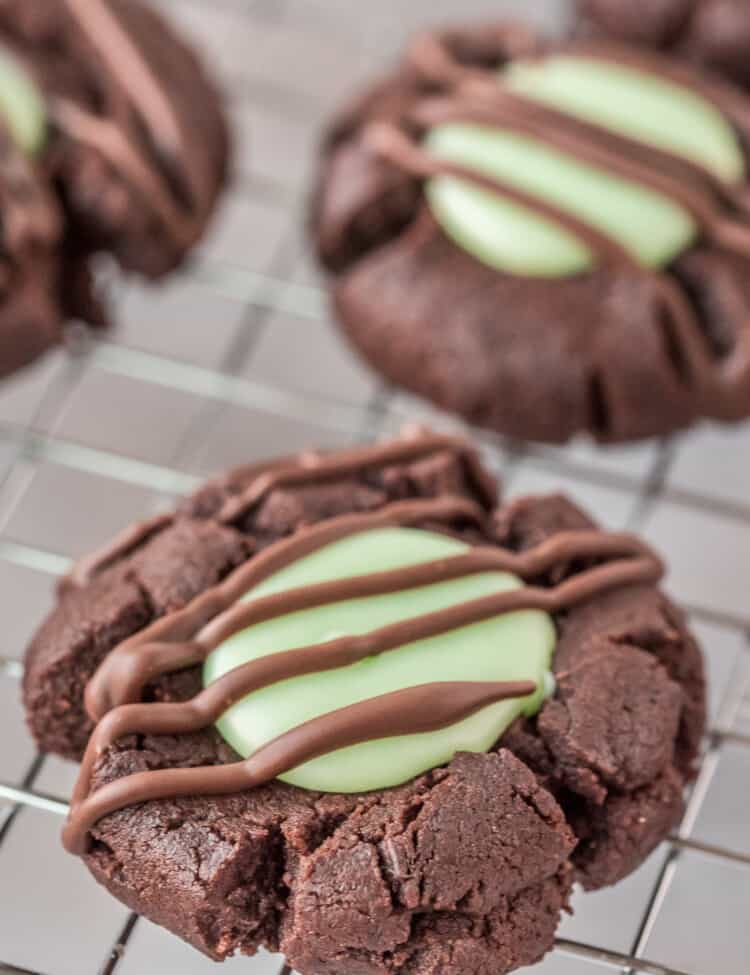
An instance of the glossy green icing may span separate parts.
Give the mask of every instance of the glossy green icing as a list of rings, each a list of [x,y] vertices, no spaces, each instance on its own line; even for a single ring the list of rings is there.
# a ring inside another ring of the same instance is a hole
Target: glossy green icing
[[[659,266],[670,261],[691,243],[698,229],[687,211],[658,193],[609,174],[526,137],[477,125],[453,123],[437,127],[427,138],[430,152],[511,184],[584,219],[586,223],[614,237],[647,266]],[[451,239],[487,264],[514,274],[549,277],[569,275],[591,269],[596,259],[588,247],[565,228],[519,204],[458,179],[439,177],[428,182],[427,193],[433,212]]]
[[[15,58],[6,52],[0,50],[0,114],[5,120],[16,144],[28,155],[35,155],[40,152],[45,142],[47,122],[46,109],[42,94]]]
[[[424,145],[430,153],[503,181],[573,215],[616,240],[646,267],[662,268],[693,243],[699,229],[692,217],[683,207],[666,196],[534,140],[500,128],[464,123],[446,123],[431,130]],[[503,72],[498,82],[525,96],[551,105],[569,114],[668,151],[702,165],[727,182],[737,182],[745,175],[744,156],[730,124],[708,101],[689,90],[640,71],[582,57],[563,55],[533,62],[517,62]],[[427,197],[438,222],[457,244],[488,265],[514,274],[551,277],[566,276],[591,270],[597,260],[587,245],[560,225],[498,195],[455,178],[439,177],[427,182]]]
[[[456,751],[487,751],[519,713],[536,713],[549,690],[551,660],[556,636],[550,617],[538,611],[519,611],[417,642],[347,667],[284,681],[250,695],[229,710],[218,722],[219,731],[238,753],[247,757],[263,744],[307,720],[362,700],[408,687],[439,681],[479,681],[534,680],[539,690],[529,698],[504,701],[439,732],[362,743],[312,760],[283,776],[284,780],[303,788],[334,792],[358,792],[393,786],[450,760]],[[363,634],[395,622],[497,592],[519,588],[521,581],[508,573],[488,572],[387,595],[353,599],[294,613],[249,627],[228,639],[207,658],[203,682],[208,685],[233,668],[259,657],[348,635]],[[246,600],[331,579],[346,578],[430,561],[467,551],[465,544],[440,534],[405,528],[389,528],[363,532],[335,542],[281,570],[248,593]]]
[[[694,162],[729,184],[739,182],[745,174],[745,161],[738,139],[731,125],[721,112],[702,96],[679,84],[633,68],[582,56],[560,55],[540,61],[516,61],[501,74],[502,83],[517,93],[557,108],[570,114]]]

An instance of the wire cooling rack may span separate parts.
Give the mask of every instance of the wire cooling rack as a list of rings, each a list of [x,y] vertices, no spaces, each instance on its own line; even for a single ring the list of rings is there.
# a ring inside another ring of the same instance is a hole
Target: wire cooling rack
[[[227,465],[312,445],[339,446],[392,431],[415,416],[443,429],[461,425],[380,384],[344,347],[329,320],[324,294],[303,240],[303,203],[319,123],[338,100],[392,56],[408,31],[430,20],[520,12],[554,29],[565,21],[564,0],[409,0],[383,0],[369,7],[340,0],[163,0],[164,8],[197,39],[226,83],[238,136],[238,180],[211,236],[187,271],[158,290],[111,279],[122,327],[103,339],[73,338],[72,347],[0,387],[0,576],[4,639],[0,661],[0,972],[33,975],[201,975],[217,970],[210,961],[113,901],[59,845],[59,830],[76,769],[54,757],[35,754],[17,704],[23,647],[51,603],[54,582],[76,556],[105,540],[134,518],[149,516]],[[750,428],[706,428],[674,440],[603,452],[580,443],[564,450],[524,448],[475,431],[488,463],[502,475],[508,494],[565,490],[611,527],[641,530],[670,559],[672,591],[687,609],[706,652],[711,680],[711,723],[700,773],[681,827],[634,876],[609,891],[574,898],[575,916],[564,921],[556,949],[535,971],[538,975],[602,975],[607,971],[681,975],[746,975],[750,946],[750,597]],[[228,961],[228,971],[276,975],[285,969],[278,955]]]

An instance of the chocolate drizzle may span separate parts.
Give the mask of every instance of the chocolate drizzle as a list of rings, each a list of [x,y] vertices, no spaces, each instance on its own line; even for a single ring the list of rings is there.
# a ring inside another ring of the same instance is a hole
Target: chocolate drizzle
[[[599,263],[647,278],[657,302],[678,337],[684,358],[684,381],[691,385],[705,413],[721,419],[740,415],[747,396],[747,367],[728,369],[717,365],[689,301],[674,276],[644,268],[618,241],[574,215],[543,200],[469,168],[436,157],[423,148],[415,135],[445,122],[468,122],[500,127],[534,139],[620,177],[658,191],[681,205],[696,221],[703,236],[719,248],[750,259],[750,193],[747,184],[728,185],[697,163],[584,120],[502,88],[495,68],[463,64],[453,53],[450,35],[421,35],[406,54],[409,66],[435,94],[423,96],[402,126],[391,122],[372,122],[364,129],[363,138],[370,151],[419,180],[450,175],[521,204],[572,233],[589,248]],[[584,41],[567,43],[561,52],[622,64],[686,87],[712,103],[747,137],[750,132],[750,100],[739,89],[655,53],[631,49],[606,42]],[[534,48],[529,39],[520,38],[521,57],[544,58],[548,52]]]
[[[416,109],[414,118],[422,128],[431,128],[445,122],[463,121],[505,128],[545,143],[583,161],[659,192],[683,206],[718,246],[725,246],[750,258],[750,228],[734,221],[728,216],[727,207],[735,208],[747,205],[739,188],[722,182],[706,169],[670,153],[579,119],[544,104],[503,89],[495,82],[473,81],[459,87],[452,98],[428,100]]]
[[[743,132],[750,133],[750,100],[741,88],[707,71],[698,71],[689,63],[640,47],[636,49],[610,41],[600,41],[593,39],[577,39],[569,42],[566,47],[570,53],[618,64],[652,74],[692,90],[710,102],[731,120]]]
[[[183,121],[160,78],[134,42],[121,16],[107,0],[63,0],[62,4],[83,45],[91,51],[105,76],[108,88],[125,102],[124,106],[113,119],[90,111],[68,98],[59,96],[52,99],[49,111],[56,126],[75,141],[92,147],[134,186],[163,223],[176,243],[185,246],[192,242],[212,202],[212,185],[183,165],[182,158],[187,148]]]
[[[260,502],[271,490],[303,484],[309,485],[346,476],[368,467],[380,467],[406,462],[413,462],[442,450],[450,451],[462,457],[474,485],[483,501],[490,504],[494,503],[496,492],[495,481],[484,472],[477,453],[458,437],[431,434],[427,436],[420,435],[380,446],[342,451],[330,456],[314,454],[302,455],[302,460],[287,466],[275,467],[261,475],[240,495],[227,501],[217,517],[226,524],[235,522]]]
[[[370,468],[377,468],[403,462],[413,462],[441,451],[449,451],[462,458],[468,476],[484,504],[490,507],[495,503],[497,488],[494,479],[486,473],[475,450],[458,437],[429,433],[419,426],[401,439],[392,443],[338,452],[328,456],[324,453],[310,452],[242,469],[244,474],[252,477],[248,489],[229,498],[216,517],[225,524],[236,522],[261,503],[272,490],[302,484],[309,485],[339,478]],[[174,521],[171,516],[161,515],[128,528],[100,550],[78,561],[66,578],[65,586],[85,586],[95,574],[114,563]],[[472,517],[481,521],[481,512],[477,506],[472,506]]]
[[[124,734],[184,734],[209,727],[230,707],[250,693],[289,678],[345,666],[368,657],[506,613],[530,608],[555,614],[618,587],[658,581],[663,569],[659,560],[643,543],[629,535],[589,531],[564,532],[521,554],[491,546],[476,546],[457,556],[383,572],[335,580],[241,602],[243,596],[265,578],[306,555],[346,536],[388,526],[445,524],[447,528],[466,518],[486,526],[486,514],[479,505],[457,496],[394,502],[377,511],[339,516],[302,530],[272,545],[186,606],[161,619],[112,650],[90,682],[85,696],[88,711],[98,722],[86,751],[64,835],[65,847],[79,854],[86,850],[88,832],[101,816],[146,800],[196,794],[225,794],[259,785],[313,758],[352,744],[398,735],[414,734],[444,728],[495,702],[533,694],[535,683],[430,683],[389,694],[328,713],[291,730],[262,747],[245,761],[224,766],[150,771],[127,776],[91,792],[97,761]],[[518,589],[493,594],[399,622],[371,632],[269,655],[233,669],[186,703],[138,703],[146,684],[167,673],[197,664],[234,633],[256,623],[303,609],[363,596],[395,592],[487,571],[511,571],[527,583]],[[429,436],[316,460],[317,466],[282,466],[258,478],[229,511],[235,517],[280,483],[299,485],[388,462],[409,462],[450,445],[466,458],[473,455],[462,442]],[[590,566],[549,588],[534,583],[561,565],[579,565],[585,561]]]
[[[99,818],[126,806],[159,798],[189,795],[216,795],[238,792],[262,785],[297,765],[335,750],[369,740],[436,731],[462,720],[492,704],[513,697],[524,697],[534,692],[536,685],[532,682],[444,682],[417,686],[366,700],[311,720],[269,742],[245,761],[221,766],[161,770],[133,774],[105,786],[81,803],[74,802],[71,816],[63,831],[63,841],[69,852],[82,854],[86,849],[86,834]],[[184,722],[177,730],[188,730],[193,723]]]
[[[145,62],[138,48],[118,21],[114,11],[105,0],[62,0],[70,13],[92,45],[100,51],[110,66],[112,76],[123,90],[127,91],[132,101],[148,124],[156,139],[170,154],[177,155],[183,148],[182,135],[178,118],[158,79]]]
[[[609,264],[618,264],[637,269],[637,263],[619,242],[571,213],[497,178],[432,155],[399,129],[388,123],[373,123],[365,132],[365,142],[371,150],[412,175],[424,179],[445,176],[457,178],[519,204],[552,221],[582,240],[601,259]],[[464,115],[464,120],[470,120]]]
[[[103,662],[86,687],[85,702],[87,711],[94,720],[98,720],[113,707],[138,700],[146,684],[157,676],[200,663],[223,639],[229,637],[235,618],[244,627],[248,607],[238,602],[244,595],[270,575],[324,546],[356,532],[386,527],[433,523],[451,524],[462,517],[482,525],[485,515],[477,505],[460,497],[396,502],[377,512],[347,515],[325,521],[273,545],[231,573],[220,585],[208,590],[183,609],[164,617],[116,647]],[[278,605],[284,605],[290,594],[286,592],[277,599],[254,603],[252,614],[256,623],[272,617]],[[262,615],[269,604],[273,607],[270,615]],[[313,586],[304,591],[313,594]],[[309,606],[322,604],[308,601]]]

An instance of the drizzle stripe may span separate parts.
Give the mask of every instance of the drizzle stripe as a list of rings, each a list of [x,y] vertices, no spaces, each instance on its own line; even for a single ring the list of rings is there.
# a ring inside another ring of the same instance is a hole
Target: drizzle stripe
[[[503,88],[498,75],[485,69],[464,65],[454,59],[443,42],[433,35],[424,35],[415,41],[407,52],[407,60],[426,78],[443,86],[451,86],[459,96],[463,93],[474,94],[494,102],[500,100],[517,108],[516,118],[547,120],[556,124],[555,136],[562,136],[563,129],[580,136],[581,140],[605,140],[617,155],[635,157],[654,168],[668,167],[683,178],[699,184],[708,184],[715,194],[740,209],[750,210],[750,201],[746,187],[734,187],[725,183],[697,161],[684,158],[666,149],[651,145],[546,104]],[[662,59],[658,66],[641,62],[629,52],[620,51],[620,57],[609,57],[601,45],[596,45],[597,53],[588,41],[561,47],[561,53],[588,54],[601,60],[628,63],[679,83],[689,91],[697,91],[731,118],[738,115],[750,127],[750,106],[743,92],[719,89],[712,85],[710,94],[701,86],[696,85],[696,79],[691,70],[671,72]],[[541,52],[524,52],[521,56],[528,60],[544,60],[554,49]]]
[[[563,561],[585,557],[623,554],[635,556],[624,562],[598,566],[573,577],[551,589],[528,586],[508,592],[497,593],[390,625],[371,632],[270,655],[251,661],[227,673],[188,702],[173,704],[126,704],[112,710],[99,723],[90,740],[74,794],[71,849],[79,850],[91,825],[103,812],[88,820],[98,792],[87,799],[97,759],[118,738],[130,733],[171,734],[200,731],[249,693],[293,677],[336,668],[508,612],[532,608],[556,613],[614,588],[659,580],[663,565],[639,540],[625,534],[607,535],[595,532],[566,532],[522,554],[483,549],[419,566],[407,567],[375,575],[317,585],[319,598],[343,599],[350,590],[365,585],[378,591],[408,588],[439,571],[445,579],[486,567],[512,569],[524,575],[540,573]],[[152,645],[157,659],[162,652],[190,655],[195,663],[226,636],[227,619],[208,626],[192,643]],[[137,802],[142,775],[127,777],[104,789],[111,789],[111,810]],[[293,603],[306,598],[304,588],[258,600],[255,608],[263,620],[290,610],[276,596],[283,595]],[[216,771],[207,767],[192,770],[194,788],[205,782],[198,773],[206,773],[210,779]],[[329,714],[316,719],[323,730]],[[177,783],[179,777],[169,777],[163,787]],[[301,765],[301,758],[282,771]],[[171,775],[171,771],[147,774]],[[387,737],[372,733],[369,738]],[[176,794],[167,790],[160,796]],[[127,780],[136,792],[124,785]]]
[[[726,115],[740,128],[750,134],[750,100],[742,89],[703,70],[698,71],[692,66],[677,59],[661,56],[656,52],[640,48],[636,50],[611,42],[601,42],[590,39],[572,41],[565,44],[562,52],[575,54],[622,65],[654,74],[699,94]]]
[[[691,65],[642,47],[635,48],[612,41],[588,38],[568,39],[562,44],[554,45],[534,46],[530,38],[526,37],[519,56],[512,48],[513,35],[506,31],[504,50],[498,45],[498,67],[517,56],[530,60],[542,61],[552,53],[572,54],[617,64],[660,76],[704,97],[745,131],[750,132],[750,100],[741,88],[702,69],[698,71]],[[485,81],[493,75],[489,69],[460,63],[450,50],[446,42],[448,35],[438,36],[427,33],[417,37],[407,49],[405,61],[427,81],[448,87],[473,79]]]
[[[414,118],[427,128],[447,122],[470,122],[496,126],[528,136],[598,168],[661,193],[684,207],[717,243],[746,256],[750,256],[750,230],[724,215],[722,204],[743,205],[739,194],[697,166],[683,165],[679,157],[614,134],[603,128],[584,122],[526,98],[505,92],[494,82],[474,82],[471,91],[459,90],[457,97],[430,100],[419,106]],[[478,96],[471,100],[472,91]]]
[[[613,564],[596,567],[570,579],[552,589],[528,587],[493,594],[389,625],[365,634],[349,636],[268,655],[248,662],[226,673],[188,702],[161,704],[123,704],[104,716],[93,733],[86,753],[76,794],[81,798],[88,792],[88,781],[95,758],[121,736],[132,733],[169,733],[196,731],[206,727],[237,702],[249,694],[287,679],[355,664],[364,659],[399,649],[414,642],[436,636],[510,612],[533,609],[554,613],[573,606],[616,586],[657,581],[663,568],[653,556],[643,555],[622,565]],[[444,562],[453,564],[441,578],[431,577],[433,582],[456,577],[459,569],[463,575],[477,571],[476,565],[485,561],[490,569],[493,561],[481,557],[494,552],[479,550],[473,564],[462,555]],[[379,581],[371,588],[380,593],[408,589],[409,583],[401,584],[410,569],[400,569],[370,577]],[[195,654],[194,664],[227,637],[218,628],[210,644],[184,644],[184,649]],[[556,549],[564,557],[575,549],[576,533],[570,533]],[[290,610],[271,597],[276,609],[272,614],[259,607],[259,620],[284,614]],[[312,588],[324,588],[337,601],[350,596],[350,591],[331,593],[331,583]],[[551,546],[546,553],[533,553],[538,565],[545,565],[544,554],[554,554]],[[431,570],[440,563],[432,562],[411,569]],[[278,595],[295,597],[306,590],[292,590]],[[575,555],[582,557],[586,547],[580,546]],[[592,550],[601,552],[605,546],[592,545]],[[604,542],[617,541],[604,536]],[[359,577],[363,583],[369,577]]]
[[[125,641],[106,658],[87,687],[86,704],[93,719],[100,719],[111,707],[139,700],[146,684],[161,676],[202,662],[210,652],[235,633],[251,625],[298,610],[352,598],[398,591],[477,572],[491,570],[512,572],[525,580],[542,574],[556,564],[569,559],[603,556],[638,556],[653,569],[653,576],[658,577],[662,570],[661,563],[634,537],[624,534],[606,535],[594,532],[567,532],[550,539],[537,549],[520,554],[494,549],[479,548],[455,557],[386,572],[317,584],[245,602],[239,601],[258,580],[253,581],[242,591],[232,584],[230,596],[218,600],[210,598],[217,590],[210,591],[194,601],[223,606],[211,620],[188,631],[189,639],[179,636],[185,642],[162,642],[152,639],[145,643]],[[348,516],[320,533],[314,548],[306,548],[305,555],[329,543],[334,538],[357,533]],[[275,555],[286,564],[300,557],[298,539],[280,542]],[[576,578],[580,588],[584,578],[582,574]],[[182,612],[191,613],[192,603]]]
[[[245,761],[227,765],[192,769],[170,769],[137,773],[107,784],[80,803],[73,806],[63,833],[65,848],[74,853],[86,852],[88,832],[100,818],[126,806],[162,798],[196,795],[219,795],[239,792],[264,784],[295,767],[324,754],[365,741],[438,731],[460,721],[488,706],[506,699],[529,696],[537,690],[535,682],[440,682],[401,690],[340,709],[311,720],[272,740]]]
[[[165,94],[158,79],[127,32],[120,24],[115,14],[104,0],[62,0],[69,13],[91,45],[97,50],[122,89],[126,91],[148,124],[156,142],[166,143],[166,147],[172,155],[179,157],[182,149],[182,136],[178,119],[168,98]]]
[[[496,487],[493,479],[482,470],[477,452],[461,439],[444,435],[430,435],[381,445],[338,452],[330,456],[311,455],[307,463],[298,463],[290,467],[272,470],[260,475],[242,494],[228,500],[219,513],[218,519],[226,524],[234,522],[263,500],[272,490],[285,487],[320,483],[334,478],[348,476],[370,467],[415,461],[443,450],[450,450],[462,457],[483,500],[489,505],[495,504]]]
[[[615,554],[616,546],[621,545],[620,555],[648,555],[646,548],[630,535],[605,535],[595,532],[566,532],[554,537],[538,549],[520,554],[497,548],[475,547],[466,553],[392,570],[344,579],[338,579],[277,593],[251,601],[240,602],[208,623],[194,640],[208,654],[231,636],[249,626],[301,610],[351,599],[393,593],[486,571],[511,572],[525,580],[543,573],[562,560]]]
[[[95,149],[117,169],[124,169],[143,197],[175,234],[176,239],[180,242],[189,240],[193,232],[193,225],[174,202],[172,196],[164,190],[162,179],[115,122],[86,112],[69,99],[58,97],[51,101],[50,109],[51,115],[58,127],[75,141]]]
[[[113,706],[139,699],[141,691],[147,681],[157,676],[200,662],[202,650],[192,644],[176,649],[171,645],[180,641],[191,641],[203,626],[236,603],[255,586],[276,571],[330,543],[355,532],[380,527],[394,527],[433,522],[448,523],[460,518],[469,518],[481,526],[486,520],[485,512],[476,504],[467,499],[450,497],[396,502],[379,511],[332,518],[272,545],[234,571],[221,583],[203,593],[182,609],[163,617],[119,645],[105,658],[87,685],[85,696],[86,711],[96,721]],[[161,670],[162,656],[167,669]]]
[[[366,145],[383,158],[418,178],[453,177],[472,184],[527,208],[560,226],[583,242],[604,263],[639,268],[639,264],[619,241],[562,208],[556,206],[531,193],[519,189],[499,179],[487,175],[471,168],[438,158],[429,153],[392,123],[374,122],[368,125],[363,136]]]
[[[125,530],[92,554],[81,558],[72,568],[67,578],[70,585],[81,586],[87,585],[97,573],[122,557],[128,554],[155,533],[161,520],[158,516],[153,519],[144,520]],[[227,474],[218,483],[226,489],[232,482],[233,477],[240,476],[247,480],[281,467],[285,468],[299,462],[296,454],[274,460],[245,465]],[[164,528],[175,521],[175,515],[164,515]]]

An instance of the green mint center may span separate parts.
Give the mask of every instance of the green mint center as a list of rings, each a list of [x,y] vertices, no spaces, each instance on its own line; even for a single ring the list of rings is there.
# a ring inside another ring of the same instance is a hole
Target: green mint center
[[[429,153],[505,183],[584,221],[589,226],[615,240],[645,267],[663,268],[693,243],[700,229],[689,212],[672,198],[535,140],[499,127],[462,123],[448,123],[435,127],[425,139]],[[502,72],[498,83],[515,93],[699,165],[727,184],[738,184],[745,176],[745,158],[731,125],[713,105],[689,89],[638,70],[586,57],[562,54],[537,61],[518,61]],[[467,181],[443,176],[427,181],[427,198],[437,219],[451,240],[486,264],[513,274],[554,277],[590,271],[597,259],[585,242],[552,220]]]
[[[219,731],[238,753],[246,758],[268,741],[306,721],[363,700],[421,684],[443,681],[534,681],[539,689],[531,698],[506,700],[438,732],[371,741],[344,748],[309,762],[281,777],[288,782],[312,790],[348,793],[391,787],[449,761],[458,750],[487,751],[520,713],[536,713],[548,691],[555,632],[551,619],[544,613],[524,609],[410,644],[349,666],[287,680],[251,694],[230,709],[218,722]],[[492,571],[385,595],[357,598],[296,612],[249,627],[228,639],[209,656],[203,670],[206,686],[236,667],[269,654],[320,643],[345,635],[358,635],[486,595],[518,588],[522,582],[508,573]],[[331,544],[275,574],[244,597],[250,599],[334,579],[343,579],[422,563],[467,552],[467,545],[443,535],[404,527],[366,531]]]

